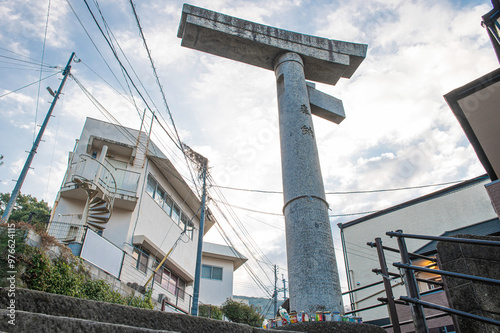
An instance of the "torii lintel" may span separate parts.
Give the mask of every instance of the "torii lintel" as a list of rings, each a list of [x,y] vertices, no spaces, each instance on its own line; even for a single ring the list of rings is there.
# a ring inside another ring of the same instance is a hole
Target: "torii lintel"
[[[280,54],[286,52],[294,52],[301,56],[305,64],[304,69],[306,79],[326,84],[335,85],[340,78],[350,78],[364,59],[367,51],[367,45],[341,41],[297,33],[248,21],[190,5],[184,4],[181,20],[177,36],[182,39],[182,46],[253,65],[273,71],[274,59]]]

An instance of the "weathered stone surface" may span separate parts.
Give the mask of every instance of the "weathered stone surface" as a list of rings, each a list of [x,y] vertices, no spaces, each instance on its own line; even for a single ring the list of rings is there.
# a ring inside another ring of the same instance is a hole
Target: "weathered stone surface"
[[[437,248],[441,263],[441,269],[459,273],[495,279],[500,279],[500,246],[475,245],[471,244],[444,242],[438,242]],[[443,276],[443,279],[449,291],[449,300],[452,307],[462,311],[497,320],[499,320],[500,316],[500,286],[451,277]],[[478,321],[457,316],[457,319],[462,332],[473,332],[477,333],[488,332],[500,332],[500,327],[487,324]],[[488,236],[462,235],[456,235],[455,238],[463,238],[496,241],[500,241],[500,237]]]
[[[328,84],[336,84],[341,77],[350,78],[366,56],[367,45],[334,40],[292,32],[244,20],[201,8],[185,4],[183,8],[182,16],[177,36],[182,39],[183,46],[260,67],[273,71],[273,62],[280,53],[293,52],[301,55],[307,65],[305,71],[306,79]]]
[[[318,310],[343,311],[341,292],[328,213],[328,205],[326,201],[308,95],[301,57],[295,53],[286,53],[278,58],[275,65],[278,95],[279,117],[283,185],[288,271],[291,310],[314,312]]]
[[[156,330],[116,324],[104,323],[75,318],[60,317],[43,314],[33,313],[21,311],[16,311],[15,325],[8,324],[9,319],[7,310],[0,310],[0,331],[10,333],[21,333],[32,332],[43,333],[66,332],[85,332],[114,333],[118,332],[123,333],[175,333],[174,331],[162,330]]]
[[[81,319],[94,322],[123,325],[154,330],[161,330],[190,333],[195,332],[206,333],[217,332],[256,333],[264,330],[245,325],[175,313],[171,313],[137,308],[122,305],[93,301],[23,289],[17,289],[15,298],[16,312],[22,315],[18,318],[23,318],[34,321],[40,327],[55,325],[52,317],[48,317],[21,314],[26,311],[35,314],[43,314],[55,317],[63,317]],[[0,291],[0,308],[5,310],[10,299],[4,287]],[[99,330],[74,330],[74,332],[102,332]],[[72,332],[68,330],[54,330],[49,332]],[[42,332],[40,329],[32,332]],[[70,325],[79,325],[77,322]],[[8,328],[0,327],[8,331]]]
[[[385,333],[386,330],[378,326],[366,324],[353,323],[339,322],[309,322],[305,323],[298,323],[284,326],[279,328],[282,330],[291,331],[300,331],[310,333],[328,333],[332,332],[353,333]]]
[[[326,120],[339,124],[345,119],[345,114],[342,101],[334,97],[315,89],[315,84],[307,81],[307,89],[309,98],[309,102],[311,107],[311,113]]]

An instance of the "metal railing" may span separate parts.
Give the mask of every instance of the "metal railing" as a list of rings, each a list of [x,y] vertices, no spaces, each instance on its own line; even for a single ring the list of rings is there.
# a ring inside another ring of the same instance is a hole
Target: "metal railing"
[[[420,292],[417,283],[419,281],[441,285],[444,285],[438,281],[419,279],[415,277],[415,272],[423,272],[453,277],[490,284],[500,285],[500,280],[447,271],[439,269],[431,269],[410,264],[412,259],[425,259],[436,263],[438,259],[408,252],[407,247],[405,242],[405,238],[439,241],[492,246],[500,246],[500,241],[494,241],[448,237],[426,236],[422,235],[404,234],[400,229],[395,232],[387,232],[386,235],[393,237],[397,237],[398,249],[383,246],[380,238],[376,238],[374,243],[368,243],[369,246],[376,247],[380,265],[380,269],[372,270],[376,273],[382,276],[387,298],[379,299],[383,304],[370,307],[371,308],[387,304],[389,309],[389,316],[392,324],[383,327],[388,328],[392,327],[395,333],[401,332],[400,326],[413,322],[415,328],[415,332],[420,333],[429,332],[426,320],[449,315],[456,315],[466,317],[493,325],[500,326],[500,321],[476,315],[455,309],[421,300],[421,296],[425,294]],[[393,263],[394,267],[398,268],[402,271],[402,275],[389,272],[384,254],[384,250],[400,253],[402,259],[402,263]],[[407,296],[400,296],[399,299],[395,299],[390,282],[395,277],[402,277],[408,294]],[[412,321],[399,322],[398,315],[396,309],[396,304],[401,304],[411,307]],[[424,308],[435,309],[444,313],[426,317],[424,312]],[[437,291],[434,288],[431,292]],[[363,309],[353,311],[362,311]]]
[[[153,289],[153,301],[157,303],[157,309],[164,309],[169,306],[185,313],[190,313],[192,302],[192,295],[186,292],[185,288],[179,287],[179,278],[177,277],[177,281],[175,284],[169,279],[160,280],[160,278],[153,279],[151,286]],[[154,271],[155,267],[153,265],[156,261],[154,258],[143,252],[141,254],[147,257],[147,265],[141,270],[139,269],[138,260],[125,250],[124,255],[121,265],[119,279],[116,280],[141,293],[145,292],[144,284]],[[87,233],[88,225],[68,223],[56,221],[52,221],[47,226],[47,233],[69,247],[75,256],[80,256],[82,248]],[[127,293],[123,288],[119,287],[119,283],[112,283],[114,289],[119,290],[121,294]],[[134,245],[127,244],[134,250]],[[113,278],[108,274],[108,278],[115,279]]]
[[[80,158],[77,162],[73,162],[70,166],[65,185],[73,183],[75,178],[80,178],[99,185],[107,195],[114,196],[115,194],[121,194],[131,196],[136,196],[140,175],[140,173],[124,169],[116,168],[107,161],[103,164],[87,154],[80,154]]]
[[[69,247],[75,256],[79,256],[81,252],[82,247],[85,237],[88,226],[80,224],[75,224],[55,221],[51,221],[47,226],[47,233]]]

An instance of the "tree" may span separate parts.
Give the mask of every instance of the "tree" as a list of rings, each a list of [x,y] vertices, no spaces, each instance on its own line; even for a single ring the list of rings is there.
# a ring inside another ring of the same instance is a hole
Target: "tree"
[[[222,311],[225,316],[230,320],[237,323],[247,324],[254,327],[261,327],[264,317],[258,313],[261,308],[257,308],[252,305],[248,305],[240,302],[237,302],[231,299],[227,299],[222,305]]]
[[[45,223],[50,215],[51,210],[47,203],[43,200],[39,201],[34,197],[30,195],[24,195],[20,193],[17,199],[13,210],[9,218],[9,222],[27,222],[31,216],[30,223],[34,224]],[[0,215],[2,215],[10,199],[11,193],[0,193]]]
[[[217,306],[211,305],[200,304],[199,307],[199,316],[204,317],[220,320],[222,320],[222,313],[221,308]]]

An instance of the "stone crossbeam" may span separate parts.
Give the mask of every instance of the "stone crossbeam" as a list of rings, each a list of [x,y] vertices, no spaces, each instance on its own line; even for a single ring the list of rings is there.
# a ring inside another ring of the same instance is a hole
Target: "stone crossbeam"
[[[182,46],[216,55],[270,70],[274,70],[273,63],[278,54],[286,52],[291,52],[299,54],[305,62],[305,76],[307,80],[333,85],[337,83],[340,78],[350,78],[366,56],[367,45],[347,42],[312,36],[289,31],[244,20],[201,8],[185,4],[183,10],[177,37],[182,38]]]
[[[311,109],[311,113],[326,120],[339,124],[345,119],[345,114],[342,101],[332,96],[322,92],[315,89],[315,84],[311,82],[307,82],[307,90],[309,98]]]

